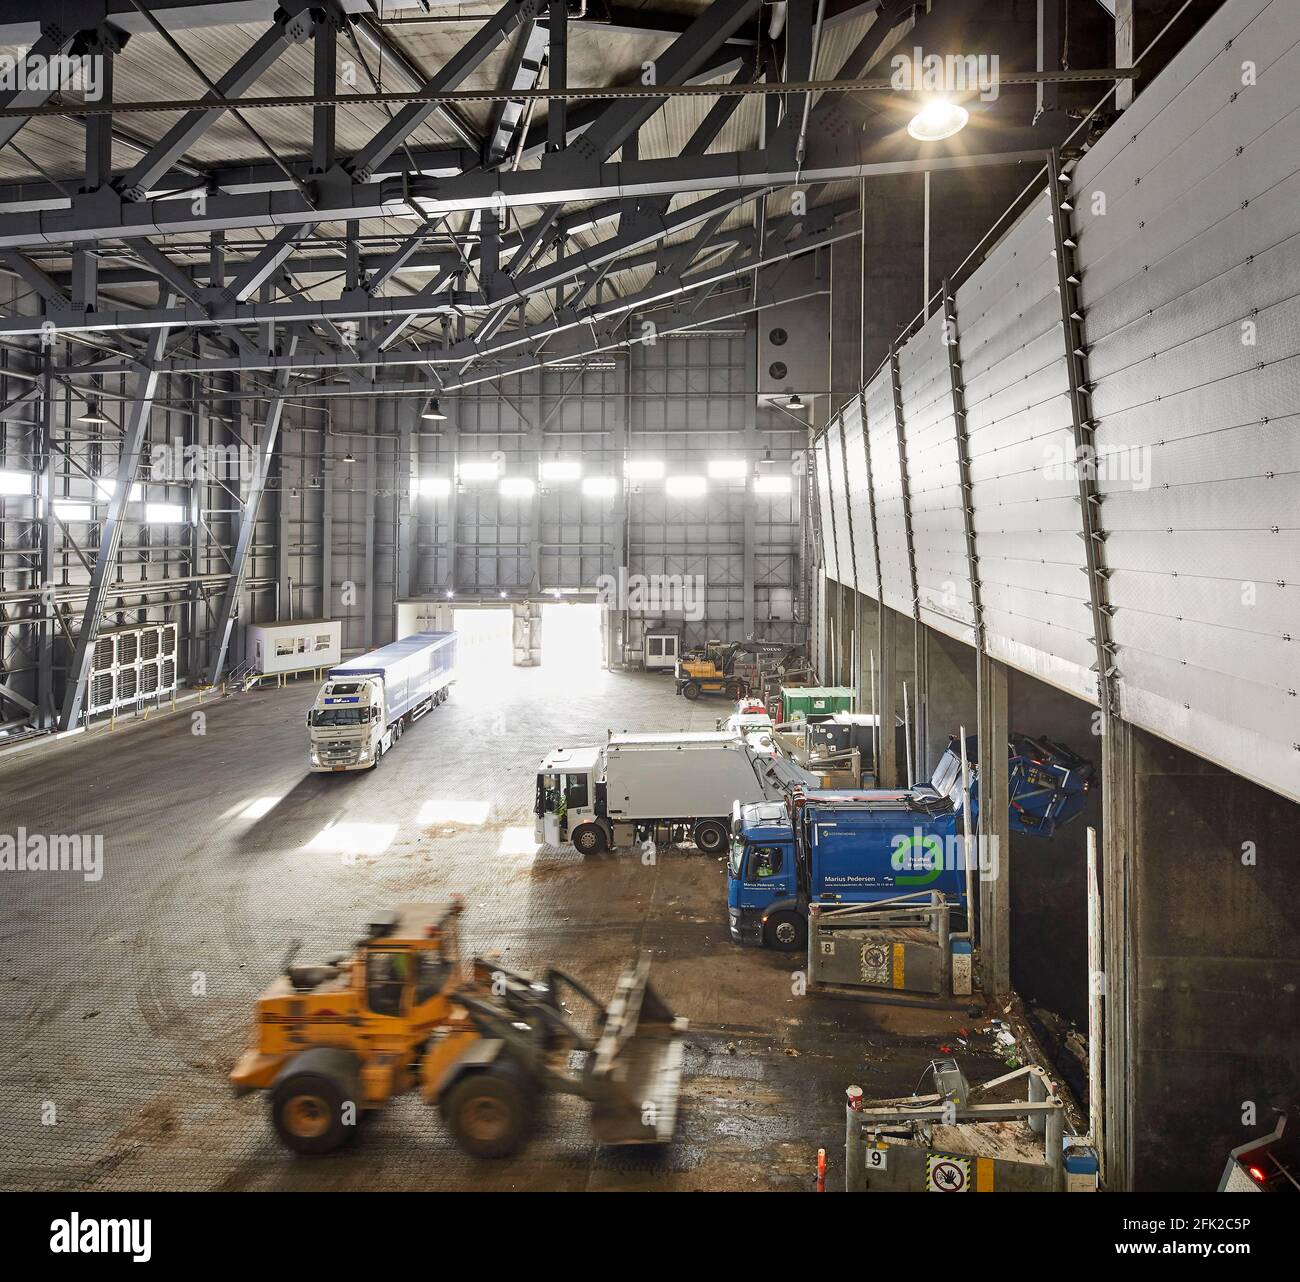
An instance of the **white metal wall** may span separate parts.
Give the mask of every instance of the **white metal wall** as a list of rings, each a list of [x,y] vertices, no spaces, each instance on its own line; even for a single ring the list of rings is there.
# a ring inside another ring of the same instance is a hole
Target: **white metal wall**
[[[1291,0],[1234,0],[1221,8],[1078,165],[1068,180],[1079,272],[1090,411],[1097,447],[1096,473],[1120,713],[1128,720],[1295,799],[1300,798],[1300,152],[1300,7]],[[954,297],[970,456],[977,567],[989,653],[1081,697],[1096,700],[1095,655],[1052,228],[1045,193],[1005,234]],[[873,492],[885,603],[913,615],[904,492],[910,500],[921,619],[951,635],[972,640],[969,570],[963,543],[951,398],[937,315],[899,351],[906,475],[901,470],[889,367],[865,389],[871,465],[840,462],[838,419],[816,451],[826,574],[876,597],[874,565],[834,553],[825,497],[848,494],[859,549],[865,546],[868,486]],[[858,442],[852,406],[842,416],[847,441]]]

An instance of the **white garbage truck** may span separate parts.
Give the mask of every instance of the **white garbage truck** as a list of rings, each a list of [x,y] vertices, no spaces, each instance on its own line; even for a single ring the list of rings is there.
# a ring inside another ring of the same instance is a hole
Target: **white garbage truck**
[[[730,837],[730,815],[734,804],[770,800],[785,795],[777,771],[742,738],[730,731],[651,733],[610,733],[604,745],[553,749],[542,761],[536,781],[535,839],[551,846],[569,842],[585,855],[629,846],[638,841],[652,840],[659,846],[691,841],[704,853],[719,854],[726,851]]]
[[[455,632],[419,632],[331,668],[306,719],[310,737],[310,770],[326,772],[369,769],[378,765],[383,756],[401,737],[406,727],[445,700],[455,679],[457,636]]]

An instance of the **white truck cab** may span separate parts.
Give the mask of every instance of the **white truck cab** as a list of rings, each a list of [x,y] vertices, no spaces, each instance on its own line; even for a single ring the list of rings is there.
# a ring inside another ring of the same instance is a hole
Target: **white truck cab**
[[[594,804],[596,776],[602,754],[598,746],[553,749],[543,760],[538,773],[535,836],[535,840],[551,845],[558,845],[580,826],[594,822],[597,816]]]
[[[310,769],[314,771],[337,771],[366,769],[376,764],[382,755],[392,744],[393,738],[385,714],[383,681],[375,676],[328,680],[321,688],[306,720],[310,733]]]

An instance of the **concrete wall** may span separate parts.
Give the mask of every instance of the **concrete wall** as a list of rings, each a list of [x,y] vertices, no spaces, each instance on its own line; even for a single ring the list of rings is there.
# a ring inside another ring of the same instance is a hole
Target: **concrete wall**
[[[1146,733],[1135,730],[1131,872],[1133,967],[1132,1111],[1134,1138],[1134,1187],[1141,1189],[1213,1189],[1230,1148],[1274,1127],[1272,1107],[1294,1097],[1300,1082],[1300,904],[1296,894],[1296,805]]]

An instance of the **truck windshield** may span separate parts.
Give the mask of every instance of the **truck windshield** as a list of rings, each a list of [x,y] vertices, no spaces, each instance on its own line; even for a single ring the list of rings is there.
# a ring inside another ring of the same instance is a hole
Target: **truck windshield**
[[[335,727],[354,726],[366,723],[369,719],[369,708],[333,708],[319,709],[314,712],[312,725],[316,726]]]
[[[737,836],[732,838],[728,863],[729,875],[733,878],[738,878],[741,874],[744,859],[745,845],[743,839]]]

